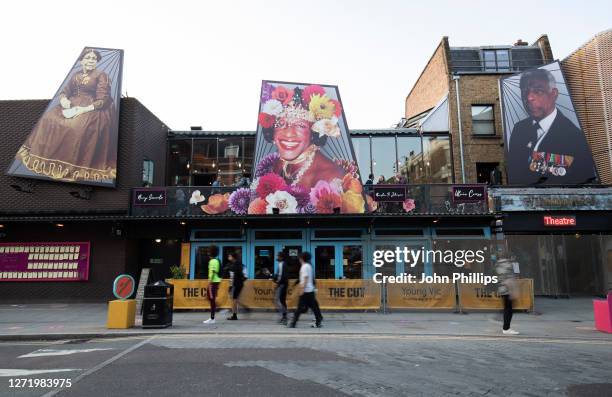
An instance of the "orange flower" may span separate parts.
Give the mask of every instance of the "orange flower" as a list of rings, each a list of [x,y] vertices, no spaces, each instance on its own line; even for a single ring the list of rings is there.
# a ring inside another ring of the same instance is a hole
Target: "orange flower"
[[[342,187],[345,192],[347,191],[351,191],[355,193],[361,193],[362,191],[362,186],[360,181],[352,176],[351,174],[347,174],[343,177],[342,186]]]
[[[223,194],[215,194],[210,196],[208,200],[208,204],[202,205],[201,208],[205,213],[213,215],[215,214],[219,214],[223,213],[228,210],[229,206],[229,199],[230,193]]]
[[[266,200],[259,198],[257,198],[251,202],[248,208],[248,214],[255,215],[257,215],[266,214],[266,210],[267,204]]]
[[[370,195],[366,195],[366,198],[368,210],[370,212],[375,212],[378,208],[378,202],[373,199]]]
[[[365,202],[361,193],[357,193],[353,191],[349,190],[342,194],[342,198],[341,213],[364,213],[365,210],[364,207]]]

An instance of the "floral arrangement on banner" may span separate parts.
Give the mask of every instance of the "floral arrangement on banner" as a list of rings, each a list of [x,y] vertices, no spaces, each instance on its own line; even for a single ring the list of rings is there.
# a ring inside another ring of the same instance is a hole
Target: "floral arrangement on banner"
[[[263,157],[255,166],[253,181],[249,188],[240,188],[230,193],[212,195],[207,199],[198,191],[193,192],[190,203],[199,206],[206,214],[221,214],[227,211],[240,215],[253,215],[272,214],[275,208],[281,214],[332,214],[337,207],[343,213],[363,213],[374,206],[363,193],[357,166],[354,161],[343,158],[330,158],[320,150],[328,141],[342,137],[339,121],[343,111],[340,102],[329,97],[324,88],[318,85],[296,86],[263,82],[261,104],[258,120],[264,139],[278,150]],[[341,143],[333,143],[331,147],[340,147]]]

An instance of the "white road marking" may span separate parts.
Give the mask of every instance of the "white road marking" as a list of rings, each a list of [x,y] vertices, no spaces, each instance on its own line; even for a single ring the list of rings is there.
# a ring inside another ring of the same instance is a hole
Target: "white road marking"
[[[81,380],[85,377],[94,373],[112,363],[127,354],[152,341],[158,336],[154,335],[126,349],[120,353],[103,362],[92,368],[84,372],[74,379],[73,378],[72,385],[74,386],[77,382]],[[45,394],[41,397],[50,397],[54,396],[62,390],[65,389],[60,387]]]
[[[27,376],[39,374],[50,373],[65,372],[76,371],[80,371],[80,369],[43,369],[39,370],[21,369],[0,369],[0,377],[10,377]]]
[[[18,358],[27,358],[49,356],[58,356],[75,354],[80,353],[87,353],[96,351],[115,350],[112,348],[93,348],[91,349],[41,349],[34,351],[34,352],[19,356]]]

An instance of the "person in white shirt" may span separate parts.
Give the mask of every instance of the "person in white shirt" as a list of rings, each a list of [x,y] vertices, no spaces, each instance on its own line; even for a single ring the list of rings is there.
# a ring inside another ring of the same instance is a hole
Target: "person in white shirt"
[[[299,301],[292,320],[288,327],[295,328],[297,322],[301,314],[307,312],[309,308],[314,312],[315,318],[315,323],[312,327],[321,328],[323,318],[320,311],[318,303],[316,300],[312,265],[310,264],[311,254],[307,252],[301,253],[299,258],[301,265],[299,273],[299,285],[298,287]]]

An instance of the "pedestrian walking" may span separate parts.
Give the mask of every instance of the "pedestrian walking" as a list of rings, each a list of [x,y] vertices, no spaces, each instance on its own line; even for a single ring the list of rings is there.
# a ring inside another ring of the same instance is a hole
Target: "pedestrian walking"
[[[237,320],[237,317],[239,302],[240,295],[244,285],[246,278],[243,271],[243,265],[241,261],[235,253],[229,253],[228,258],[229,264],[228,269],[230,281],[230,294],[232,301],[232,315],[226,319],[229,320]]]
[[[209,253],[210,259],[208,263],[208,276],[209,282],[207,290],[207,294],[210,304],[210,318],[202,322],[205,324],[215,324],[216,299],[219,285],[221,281],[220,270],[220,263],[217,257],[219,253],[218,247],[212,244],[209,248]]]
[[[498,276],[498,292],[501,296],[503,300],[503,326],[502,331],[503,335],[517,335],[520,333],[510,328],[513,312],[513,302],[516,298],[518,294],[517,288],[516,273],[518,273],[518,264],[514,259],[500,258],[496,264],[496,272]]]
[[[278,269],[277,273],[273,276],[273,280],[276,284],[275,295],[274,301],[278,311],[281,316],[279,323],[285,325],[287,324],[287,310],[286,299],[289,281],[286,260],[286,256],[284,252],[280,251],[277,255]]]
[[[321,328],[323,318],[321,314],[319,306],[316,300],[312,265],[310,264],[311,254],[307,252],[300,253],[299,260],[301,265],[299,273],[299,285],[298,287],[299,301],[292,320],[287,326],[294,329],[301,314],[307,312],[309,308],[312,310],[315,316],[315,322],[312,326],[317,328]]]

